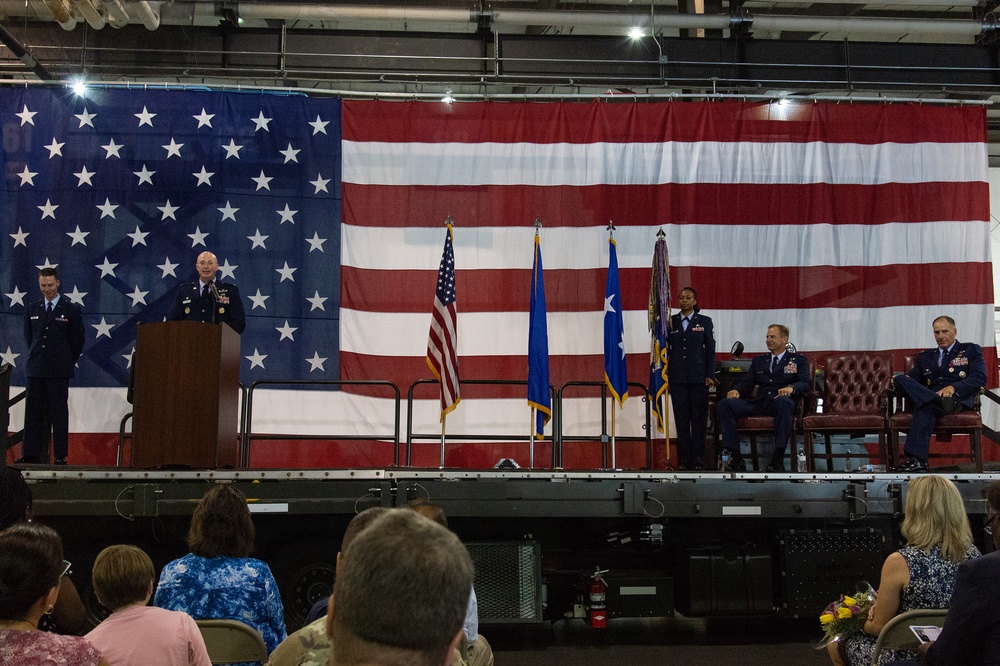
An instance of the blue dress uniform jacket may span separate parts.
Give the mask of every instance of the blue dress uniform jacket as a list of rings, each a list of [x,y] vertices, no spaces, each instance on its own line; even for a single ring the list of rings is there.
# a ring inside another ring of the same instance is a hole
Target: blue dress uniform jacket
[[[211,295],[203,297],[201,281],[182,283],[178,288],[174,304],[166,320],[173,321],[184,320],[221,323],[226,323],[240,335],[246,329],[245,312],[239,290],[235,285],[216,281],[216,288],[220,298],[216,303]]]
[[[691,313],[686,331],[683,327],[682,314],[672,315],[668,349],[668,369],[669,391],[677,434],[677,448],[680,467],[684,469],[698,469],[704,466],[704,453],[707,430],[707,417],[709,390],[705,383],[706,378],[715,378],[715,343],[712,319],[697,313]]]
[[[50,438],[56,461],[65,461],[68,451],[68,395],[69,381],[75,374],[75,364],[82,352],[84,344],[84,327],[80,308],[61,295],[51,314],[47,313],[45,299],[31,303],[26,309],[24,325],[24,337],[29,349],[26,367],[26,392],[22,457],[29,462],[47,462]]]
[[[769,401],[775,398],[779,389],[789,386],[793,388],[792,398],[797,399],[810,389],[809,363],[805,356],[786,352],[776,372],[772,373],[770,369],[772,354],[768,353],[755,357],[746,376],[734,385],[734,389],[739,392],[741,398],[751,401]]]
[[[46,299],[33,302],[27,307],[24,325],[24,337],[29,350],[26,366],[26,377],[71,379],[75,374],[75,365],[83,350],[85,334],[80,308],[68,300],[65,296],[61,296],[50,317],[45,311]]]
[[[973,409],[975,395],[986,384],[986,368],[981,347],[973,343],[963,343],[956,341],[938,366],[939,348],[928,349],[920,353],[915,360],[914,366],[908,374],[897,376],[894,381],[896,389],[912,401],[914,408],[913,418],[904,445],[904,452],[909,456],[926,462],[929,453],[930,439],[937,422],[939,404],[938,391],[950,385],[956,390],[952,398],[965,409]]]
[[[954,386],[955,392],[954,399],[968,409],[974,409],[974,397],[986,384],[986,368],[981,346],[973,343],[963,343],[956,341],[950,352],[946,352],[942,364],[938,367],[939,348],[928,349],[919,354],[908,376],[935,393],[949,385]]]
[[[682,328],[682,317],[679,313],[672,316],[668,350],[668,378],[671,385],[683,383],[696,383],[704,385],[704,379],[715,377],[715,362],[716,347],[712,321],[709,317],[696,313],[691,314],[687,331]]]
[[[739,437],[735,426],[739,417],[754,415],[770,415],[774,420],[775,449],[771,464],[782,464],[781,460],[790,440],[795,402],[811,388],[808,360],[803,355],[785,352],[775,372],[771,371],[772,354],[768,353],[755,357],[746,376],[732,388],[740,394],[740,398],[727,398],[719,401],[716,409],[723,447],[732,451],[739,460]],[[794,390],[790,397],[778,396],[778,390],[789,386]]]

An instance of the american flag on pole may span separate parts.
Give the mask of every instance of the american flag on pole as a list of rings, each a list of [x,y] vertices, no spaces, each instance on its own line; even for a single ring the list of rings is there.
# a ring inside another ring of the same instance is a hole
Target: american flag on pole
[[[194,90],[91,88],[79,96],[65,86],[6,88],[0,96],[0,111],[5,135],[0,213],[2,237],[0,352],[14,367],[14,384],[22,384],[26,352],[22,332],[25,305],[39,297],[37,275],[39,266],[58,266],[63,295],[83,308],[87,337],[70,398],[71,430],[76,433],[113,433],[129,406],[123,401],[138,322],[161,321],[170,309],[178,283],[194,280],[197,254],[208,249],[218,256],[221,280],[240,286],[248,319],[242,342],[241,380],[248,385],[256,379],[336,379],[339,375],[340,141],[340,101],[287,94],[228,93]]]
[[[889,350],[896,359],[932,345],[931,320],[946,312],[957,319],[960,339],[980,343],[995,362],[985,125],[982,107],[882,104],[715,102],[471,103],[344,101],[343,316],[341,362],[344,377],[390,377],[402,387],[425,374],[426,295],[435,281],[441,228],[428,222],[451,214],[462,222],[455,276],[463,296],[458,346],[464,379],[525,378],[531,261],[522,250],[534,218],[546,220],[546,277],[551,380],[557,388],[569,380],[603,380],[603,302],[607,256],[606,220],[615,220],[628,374],[649,377],[649,248],[662,224],[671,253],[670,283],[698,289],[700,306],[714,321],[720,350],[741,339],[750,354],[763,351],[767,324],[779,322],[790,326],[792,343],[813,359],[837,350]],[[521,390],[464,386],[463,409],[453,414],[456,432],[523,432],[524,404]],[[566,392],[563,403],[563,432],[582,435],[601,432],[593,395]],[[641,435],[642,400],[628,400],[617,433]],[[431,432],[438,408],[427,396],[415,406],[415,421]],[[567,448],[567,466],[593,464],[600,456],[582,446]],[[630,465],[625,444],[618,460]],[[526,461],[526,443],[517,455]]]
[[[428,338],[426,361],[431,371],[440,382],[441,421],[461,401],[460,392],[457,346],[458,334],[455,277],[455,262],[452,224],[448,223],[436,286]]]

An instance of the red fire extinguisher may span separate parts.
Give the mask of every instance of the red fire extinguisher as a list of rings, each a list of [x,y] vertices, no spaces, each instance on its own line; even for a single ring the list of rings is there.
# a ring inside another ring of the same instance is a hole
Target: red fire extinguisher
[[[607,628],[607,616],[606,601],[607,585],[602,576],[608,570],[601,570],[597,567],[588,585],[588,622],[592,628]]]

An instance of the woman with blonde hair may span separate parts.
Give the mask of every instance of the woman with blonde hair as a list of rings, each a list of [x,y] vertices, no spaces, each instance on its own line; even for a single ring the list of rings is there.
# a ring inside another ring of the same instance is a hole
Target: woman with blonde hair
[[[921,476],[909,481],[901,531],[907,546],[887,556],[883,566],[877,601],[870,610],[862,631],[830,642],[827,647],[831,659],[836,666],[859,666],[871,664],[877,637],[882,628],[897,614],[917,608],[947,608],[954,588],[958,565],[981,554],[972,542],[972,535],[962,497],[953,483],[941,476]],[[882,650],[880,663],[916,658],[916,653]]]

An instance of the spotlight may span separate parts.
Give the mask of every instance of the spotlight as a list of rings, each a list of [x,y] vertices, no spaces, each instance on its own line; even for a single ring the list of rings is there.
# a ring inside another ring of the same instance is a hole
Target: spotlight
[[[629,32],[628,35],[631,39],[636,40],[642,39],[644,36],[644,32],[642,28],[638,27],[632,27]]]
[[[74,79],[71,84],[72,92],[78,96],[85,96],[87,89],[86,85],[82,79]]]
[[[441,100],[443,103],[450,104],[454,103],[456,100],[452,95],[452,90],[447,90],[445,96]]]

